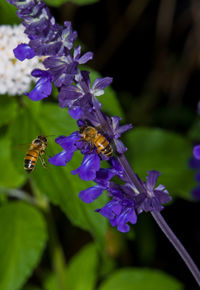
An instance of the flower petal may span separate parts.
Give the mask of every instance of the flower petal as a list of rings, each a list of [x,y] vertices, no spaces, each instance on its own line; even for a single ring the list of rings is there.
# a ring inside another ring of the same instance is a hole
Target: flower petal
[[[79,119],[82,117],[83,113],[82,109],[80,107],[76,107],[78,108],[68,109],[68,111],[69,115],[74,119],[78,120]]]
[[[113,78],[109,77],[104,77],[106,78],[97,78],[94,82],[92,88],[94,90],[103,90],[105,88],[112,82]]]
[[[46,78],[40,78],[37,82],[34,89],[30,92],[25,94],[26,95],[32,100],[34,101],[38,101],[44,98],[46,98],[51,94],[52,88],[52,84],[50,80],[51,79],[44,77]]]
[[[71,152],[63,151],[59,153],[52,157],[49,157],[48,161],[52,164],[58,166],[66,166],[66,165],[71,159],[73,155],[73,152]]]
[[[75,170],[74,170],[70,173],[74,174],[72,175],[79,174],[79,177],[84,180],[87,181],[95,179],[96,175],[96,173],[100,168],[100,160],[99,156],[95,153],[90,153],[92,154],[86,154],[84,158],[80,167]]]
[[[115,139],[114,142],[115,142],[116,150],[119,154],[122,154],[127,151],[128,148],[124,145],[122,141],[118,139]]]
[[[157,180],[157,179],[161,174],[161,173],[155,170],[151,171],[146,172],[148,173],[146,185],[150,191],[151,190],[152,190],[156,184]]]
[[[79,194],[79,198],[83,201],[87,203],[91,203],[92,202],[100,196],[105,188],[103,187],[105,186],[96,185],[96,186],[88,188],[87,189],[80,192]]]
[[[196,145],[193,150],[193,154],[196,159],[200,160],[200,145]]]
[[[66,151],[74,152],[77,148],[76,146],[76,142],[80,139],[80,135],[79,135],[78,131],[73,132],[70,136],[66,137],[67,136],[61,136],[55,139],[56,143],[58,144]]]
[[[88,52],[86,53],[81,57],[80,57],[78,61],[80,65],[81,64],[84,64],[93,58],[93,53],[92,52]]]
[[[19,45],[13,50],[15,57],[21,61],[25,60],[26,59],[30,59],[34,57],[35,55],[34,51],[32,50],[28,44],[23,43]]]

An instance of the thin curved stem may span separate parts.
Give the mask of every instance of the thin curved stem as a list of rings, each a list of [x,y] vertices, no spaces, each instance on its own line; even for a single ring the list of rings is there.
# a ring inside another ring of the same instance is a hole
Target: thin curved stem
[[[200,274],[199,270],[187,251],[179,240],[170,228],[160,213],[161,212],[151,212],[152,215],[154,219],[161,229],[165,235],[173,245],[181,257],[184,261],[187,266],[197,282],[200,287]]]

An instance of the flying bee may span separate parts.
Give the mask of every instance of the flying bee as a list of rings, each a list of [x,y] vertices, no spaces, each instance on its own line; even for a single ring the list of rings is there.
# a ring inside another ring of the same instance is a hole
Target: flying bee
[[[112,156],[113,152],[113,149],[111,145],[107,139],[100,133],[99,133],[97,129],[91,126],[84,125],[80,127],[79,132],[81,136],[81,140],[86,142],[90,144],[91,148],[92,148],[95,146],[97,148],[97,152],[98,154],[102,153],[104,155],[108,157]]]
[[[42,157],[45,153],[45,152],[47,145],[47,138],[44,136],[38,136],[37,138],[33,140],[28,150],[24,159],[24,168],[27,173],[31,173],[34,169],[36,165],[38,158],[39,157],[43,166],[46,168],[47,167],[45,162],[43,158]]]

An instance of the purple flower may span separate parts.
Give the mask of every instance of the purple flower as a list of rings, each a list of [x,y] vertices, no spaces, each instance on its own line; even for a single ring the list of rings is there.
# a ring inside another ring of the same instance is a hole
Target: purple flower
[[[85,155],[80,167],[75,170],[74,169],[71,173],[74,175],[78,173],[80,178],[86,181],[93,180],[94,180],[96,176],[96,172],[100,169],[100,160],[98,155],[95,151],[94,153],[90,153]]]
[[[196,159],[200,160],[200,145],[196,145],[193,150],[193,154]]]
[[[21,61],[23,61],[25,59],[30,59],[34,57],[35,55],[34,51],[32,50],[28,44],[21,43],[23,44],[18,45],[13,51],[15,55],[15,57]]]
[[[69,84],[62,87],[59,96],[59,103],[61,107],[75,108],[79,106],[83,106],[84,104],[85,110],[91,111],[93,106],[94,98],[97,96],[99,96],[104,93],[104,88],[110,84],[112,80],[113,79],[108,77],[104,78],[100,78],[96,79],[91,88],[90,83],[89,71],[81,71],[80,73],[76,75],[75,79],[76,81],[76,85]],[[87,55],[87,59],[85,55],[84,56],[84,61],[88,61],[88,53]]]
[[[200,186],[197,186],[197,187],[193,189],[191,193],[192,193],[193,198],[196,200],[200,200]]]
[[[193,169],[200,169],[200,160],[198,160],[194,157],[191,157],[188,163],[189,167]]]
[[[169,194],[164,185],[160,185],[155,188],[156,182],[157,182],[157,178],[160,176],[160,172],[156,171],[148,171],[148,174],[147,181],[143,183],[143,185],[146,190],[147,191],[143,193],[139,193],[136,198],[137,208],[137,212],[140,213],[143,211],[147,212],[150,211],[161,211],[163,208],[162,204],[167,203],[172,199],[169,195]]]
[[[100,196],[105,189],[105,187],[100,185],[96,185],[96,186],[91,187],[84,190],[79,193],[79,198],[83,201],[87,203],[91,203],[92,202]]]
[[[35,54],[39,56],[49,56],[56,55],[60,50],[62,46],[61,36],[62,32],[62,27],[59,25],[50,25],[49,29],[47,29],[41,36],[40,34],[36,37],[31,38],[29,43],[30,47],[34,50]]]
[[[77,131],[73,133],[68,137],[62,136],[61,136],[55,139],[56,143],[60,145],[64,150],[61,152],[52,157],[49,158],[49,162],[54,165],[59,166],[66,166],[66,165],[71,159],[73,155],[74,151],[76,151],[77,150],[76,143],[80,138],[80,137]]]
[[[118,231],[123,232],[127,232],[131,229],[127,223],[129,222],[133,224],[137,223],[137,216],[135,210],[135,203],[133,191],[127,184],[121,186],[113,183],[110,183],[110,187],[109,192],[111,196],[112,194],[112,200],[107,203],[103,208],[96,210],[99,212],[104,216],[109,219],[110,222],[113,227],[117,226]]]
[[[71,24],[71,22],[67,21],[65,21],[64,24],[64,31],[63,29],[61,37],[62,43],[62,49],[64,53],[64,48],[66,48],[70,50],[72,49],[74,41],[75,41],[77,37],[77,33],[76,31],[72,31]],[[61,52],[62,51],[58,52],[61,53]]]
[[[122,134],[128,130],[132,129],[132,124],[128,124],[121,126],[119,125],[120,123],[121,118],[117,116],[116,116],[109,118],[107,116],[107,120],[110,125],[110,126],[112,130],[112,139],[113,139],[115,144],[116,150],[119,154],[123,154],[127,149],[124,145],[122,141],[120,140],[119,139],[121,135]]]
[[[32,73],[33,76],[36,77],[40,77],[40,78],[37,82],[34,89],[30,92],[25,94],[33,101],[38,101],[49,96],[51,93],[52,89],[51,76],[48,71],[43,71],[39,69],[35,69]]]
[[[112,179],[115,174],[116,176],[116,170],[112,169],[102,168],[100,170],[96,172],[96,178],[93,180],[98,184],[94,186],[86,189],[80,192],[79,195],[80,199],[87,203],[91,203],[92,202],[100,196],[104,190],[109,189],[110,180]]]
[[[27,1],[26,3],[27,5],[23,7],[23,3],[22,1],[18,1],[19,5],[17,5],[18,10],[17,14],[19,17],[24,19],[23,25],[26,27],[25,32],[29,37],[30,39],[43,38],[46,34],[49,29],[51,29],[51,26],[55,24],[55,20],[51,15],[49,10],[46,6],[45,4],[40,1],[34,0],[36,1]]]
[[[88,52],[82,56],[80,56],[80,51],[81,47],[80,46],[74,49],[74,51],[73,58],[70,54],[59,56],[58,55],[49,57],[45,59],[44,63],[45,67],[49,69],[53,77],[54,84],[58,87],[61,87],[64,83],[66,86],[70,83],[72,83],[73,79],[77,73],[78,64],[86,63],[86,62],[92,58],[93,54],[90,52]]]
[[[114,173],[113,169],[108,169],[112,171],[108,173],[105,172],[107,178],[105,178],[106,181],[104,185],[98,184],[97,186],[84,191],[80,192],[80,197],[83,201],[87,202],[91,202],[95,199],[106,189],[109,193],[111,199],[105,206],[100,209],[95,210],[105,217],[109,219],[110,223],[113,227],[117,226],[117,229],[121,232],[128,232],[130,229],[128,222],[135,224],[137,220],[137,216],[135,210],[135,204],[133,190],[127,184],[123,185],[118,185],[113,182],[110,182],[112,174]]]

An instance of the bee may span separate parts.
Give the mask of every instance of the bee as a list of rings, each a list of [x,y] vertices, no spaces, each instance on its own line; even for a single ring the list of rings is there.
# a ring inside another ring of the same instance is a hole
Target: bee
[[[104,155],[108,157],[112,156],[113,152],[113,149],[111,145],[107,139],[100,133],[99,133],[97,129],[91,126],[84,125],[80,127],[79,132],[81,136],[81,141],[84,141],[89,143],[92,148],[95,146],[97,148],[97,152],[98,154],[102,153]]]
[[[37,138],[33,140],[28,150],[24,159],[24,168],[27,173],[31,173],[34,169],[36,165],[38,158],[39,157],[43,166],[46,168],[47,167],[45,162],[43,158],[42,157],[45,153],[45,152],[47,145],[47,138],[44,136],[38,136]]]

